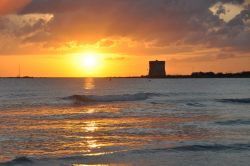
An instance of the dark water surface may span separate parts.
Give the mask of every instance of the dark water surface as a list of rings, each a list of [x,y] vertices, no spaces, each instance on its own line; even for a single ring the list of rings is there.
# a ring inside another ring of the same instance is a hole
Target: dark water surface
[[[184,165],[249,165],[250,161],[250,79],[114,79],[110,80],[105,78],[67,79],[0,79],[0,165],[68,165],[77,166],[98,165],[107,166],[120,165],[124,166],[131,165],[167,165],[171,166]]]

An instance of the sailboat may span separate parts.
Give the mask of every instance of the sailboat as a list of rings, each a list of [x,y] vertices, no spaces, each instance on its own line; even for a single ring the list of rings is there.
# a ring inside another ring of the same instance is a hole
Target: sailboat
[[[20,78],[18,79],[22,78],[26,79],[35,78],[30,76],[25,76],[21,77],[21,67],[19,63],[19,67],[18,76],[15,78]]]

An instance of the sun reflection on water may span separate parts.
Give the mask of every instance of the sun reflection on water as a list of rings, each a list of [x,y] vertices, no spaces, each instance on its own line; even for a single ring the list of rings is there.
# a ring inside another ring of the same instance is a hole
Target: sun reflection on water
[[[84,78],[84,82],[83,86],[85,90],[91,90],[95,89],[95,79],[93,78],[86,78],[85,80]]]
[[[88,109],[87,109],[86,113],[91,114],[95,112],[95,109],[94,108],[90,108]]]
[[[110,166],[112,165],[103,164],[99,164],[95,165],[97,164],[93,165],[81,164],[73,164],[73,166]]]
[[[89,136],[91,137],[86,137],[87,141],[86,139],[87,145],[89,148],[97,148],[100,146],[96,143],[98,142],[93,138],[95,137]]]
[[[36,110],[28,109],[22,112],[17,110],[10,112],[3,112],[3,116],[9,116],[8,123],[12,125],[0,126],[0,134],[9,132],[15,125],[15,134],[19,137],[25,137],[29,133],[33,133],[34,140],[27,145],[29,146],[21,147],[27,143],[25,142],[16,143],[21,149],[11,149],[10,152],[14,154],[19,154],[28,156],[33,155],[37,156],[44,155],[68,156],[77,154],[81,154],[85,156],[98,156],[136,149],[144,148],[151,145],[152,142],[162,142],[162,144],[154,144],[156,148],[164,146],[165,147],[169,147],[169,142],[203,140],[208,139],[213,133],[204,128],[194,125],[188,125],[192,122],[203,121],[207,122],[215,117],[206,116],[174,117],[170,114],[163,116],[134,116],[134,112],[131,114],[130,110],[124,117],[124,108],[127,103],[122,104],[118,103],[106,104],[102,103],[97,105],[85,105],[80,107],[60,108],[37,108]],[[13,143],[9,141],[7,145],[5,149],[11,148]],[[45,138],[47,142],[45,151],[43,148]],[[42,147],[38,150],[37,148],[38,143]],[[76,164],[76,166],[81,166],[81,164]],[[40,120],[36,120],[38,116]],[[39,139],[43,141],[35,141]],[[0,156],[0,160],[4,158]]]
[[[129,166],[126,164],[90,164],[92,165],[86,164],[74,164],[71,166]]]
[[[86,122],[86,126],[84,126],[84,130],[87,132],[93,132],[97,130],[98,128],[95,121],[88,121],[90,122]]]

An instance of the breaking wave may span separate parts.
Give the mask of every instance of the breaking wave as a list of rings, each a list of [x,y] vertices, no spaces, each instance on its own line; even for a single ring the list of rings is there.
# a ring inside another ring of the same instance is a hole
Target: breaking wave
[[[2,163],[0,163],[0,166],[4,166],[19,165],[23,165],[24,163],[24,165],[28,164],[33,163],[32,159],[31,159],[27,157],[18,157],[14,159],[13,160]]]
[[[230,150],[235,151],[250,150],[250,145],[248,144],[232,144],[228,145],[216,144],[212,145],[214,144],[210,145],[191,145],[183,146],[172,148],[172,150],[181,151],[221,151]]]
[[[178,152],[199,152],[203,151],[212,152],[236,152],[249,151],[250,149],[250,144],[246,143],[241,143],[243,144],[238,143],[240,144],[226,144],[228,145],[220,144],[203,144],[205,145],[199,144],[188,145],[169,147],[169,148],[147,149],[132,150],[124,151],[120,151],[112,153],[104,153],[99,155],[87,156],[83,155],[79,156],[68,156],[56,158],[54,158],[32,159],[28,157],[20,157],[13,160],[1,163],[0,162],[0,166],[7,166],[28,165],[34,165],[38,166],[43,165],[49,165],[47,166],[54,165],[66,165],[67,162],[70,166],[71,164],[69,163],[78,163],[83,162],[83,161],[87,163],[90,161],[97,160],[102,163],[102,162],[108,160],[106,159],[110,159],[111,156],[115,157],[119,157],[124,154],[129,153],[130,155],[135,154],[159,153]]]
[[[220,121],[217,121],[216,124],[223,125],[250,125],[250,120],[237,119],[235,120]]]
[[[194,102],[190,102],[185,104],[188,106],[195,107],[205,107],[205,105],[200,103]]]
[[[148,153],[165,152],[186,152],[193,151],[191,152],[208,151],[214,152],[227,151],[249,151],[250,149],[250,144],[231,144],[227,145],[219,144],[203,144],[205,145],[199,144],[195,144],[193,145],[186,145],[173,147],[167,148],[150,149],[142,150],[135,150],[134,153]]]
[[[233,103],[246,104],[250,104],[250,98],[242,98],[240,99],[221,99],[217,100],[217,101],[225,103]]]
[[[80,103],[97,102],[112,102],[129,101],[136,101],[145,100],[155,96],[162,96],[162,94],[152,93],[137,93],[135,94],[131,94],[113,95],[106,95],[102,96],[90,95],[73,95],[65,98],[63,99],[70,100],[71,100],[75,102],[76,103]]]

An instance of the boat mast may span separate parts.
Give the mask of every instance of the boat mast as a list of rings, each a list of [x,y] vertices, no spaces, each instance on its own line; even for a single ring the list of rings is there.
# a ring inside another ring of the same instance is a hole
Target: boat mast
[[[20,79],[21,75],[21,72],[20,63],[19,66],[19,71],[18,76]]]

